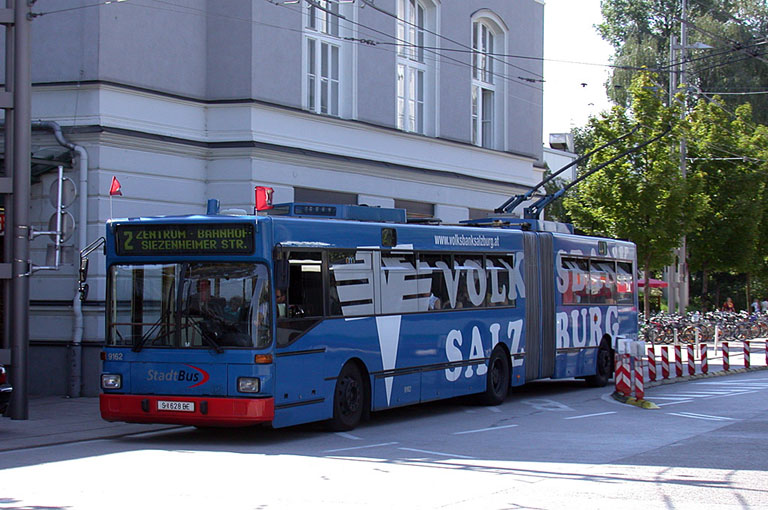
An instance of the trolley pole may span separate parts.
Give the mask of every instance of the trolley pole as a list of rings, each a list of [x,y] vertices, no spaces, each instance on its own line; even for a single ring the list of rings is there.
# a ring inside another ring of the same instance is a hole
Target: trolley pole
[[[14,137],[13,160],[13,224],[10,232],[13,236],[12,271],[12,296],[11,307],[12,331],[11,376],[14,392],[10,406],[10,417],[15,420],[28,420],[28,379],[29,316],[30,230],[29,214],[31,147],[31,92],[30,61],[30,3],[26,0],[15,0],[14,13],[14,86],[13,91],[14,105],[13,126]]]

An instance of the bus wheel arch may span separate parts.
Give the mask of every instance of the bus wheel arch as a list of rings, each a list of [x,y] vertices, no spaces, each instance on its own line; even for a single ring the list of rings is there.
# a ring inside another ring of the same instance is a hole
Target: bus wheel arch
[[[364,364],[359,359],[355,358],[347,361],[342,367],[336,380],[333,394],[332,411],[332,417],[327,424],[332,431],[345,431],[354,429],[362,420],[369,417],[371,396],[370,379],[368,372]]]
[[[512,365],[510,352],[505,344],[499,343],[494,348],[489,359],[485,391],[479,395],[479,400],[481,404],[494,406],[501,404],[506,398],[508,394],[511,382],[512,373],[511,369]]]
[[[602,338],[598,348],[596,359],[595,374],[585,378],[588,385],[595,387],[604,387],[613,376],[615,364],[615,353],[612,347],[612,340],[610,336],[606,334]]]

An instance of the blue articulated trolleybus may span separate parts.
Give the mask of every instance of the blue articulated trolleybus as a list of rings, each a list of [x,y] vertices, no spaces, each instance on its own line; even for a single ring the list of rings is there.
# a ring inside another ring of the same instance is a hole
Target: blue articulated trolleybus
[[[407,223],[404,210],[356,206],[289,203],[274,206],[267,214],[232,216],[218,214],[111,220],[106,225],[107,295],[106,344],[103,354],[100,405],[103,418],[110,421],[188,424],[202,426],[243,426],[264,423],[277,427],[326,420],[336,430],[350,430],[373,411],[471,394],[490,405],[504,401],[510,387],[543,378],[583,378],[591,385],[605,385],[613,373],[613,353],[619,338],[637,339],[636,252],[633,243],[573,234],[567,225],[502,216],[455,226]]]

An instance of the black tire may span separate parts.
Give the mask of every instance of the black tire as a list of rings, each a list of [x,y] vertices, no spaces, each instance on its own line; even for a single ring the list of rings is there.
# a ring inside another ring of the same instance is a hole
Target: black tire
[[[586,377],[585,380],[587,384],[593,387],[602,387],[606,386],[613,375],[614,369],[614,362],[612,352],[609,341],[603,340],[598,348],[596,364],[596,372],[594,375]]]
[[[333,404],[333,417],[328,424],[331,431],[346,431],[354,429],[360,422],[364,413],[364,405],[366,401],[366,388],[359,368],[353,363],[347,363],[343,367],[336,381]]]
[[[510,370],[510,360],[504,349],[499,347],[495,349],[492,353],[488,363],[488,367],[486,385],[486,389],[484,393],[480,394],[479,401],[484,405],[499,405],[506,399],[509,390],[511,377]]]

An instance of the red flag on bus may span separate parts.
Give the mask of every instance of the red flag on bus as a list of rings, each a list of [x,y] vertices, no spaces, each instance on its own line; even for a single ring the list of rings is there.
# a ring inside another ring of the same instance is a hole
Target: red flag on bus
[[[269,187],[255,186],[255,191],[256,211],[268,210],[273,208],[272,201],[273,189]]]
[[[121,185],[115,176],[113,176],[112,179],[110,188],[109,193],[110,196],[115,196],[117,195],[122,196],[121,187]]]

